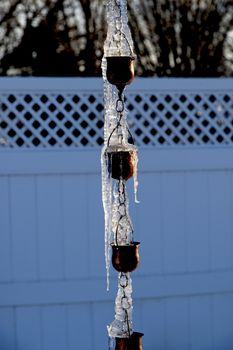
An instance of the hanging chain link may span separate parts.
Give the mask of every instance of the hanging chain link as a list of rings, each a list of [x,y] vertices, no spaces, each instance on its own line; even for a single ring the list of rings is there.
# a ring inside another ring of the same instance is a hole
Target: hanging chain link
[[[121,123],[124,113],[125,106],[124,103],[123,92],[119,92],[118,97],[118,98],[116,101],[116,110],[118,119],[117,122],[116,126],[113,129],[108,139],[107,145],[108,145],[109,147],[111,138],[115,131],[117,132],[118,136],[118,140],[120,144],[122,144],[123,138],[122,130],[118,130],[122,127]]]
[[[124,321],[127,325],[127,329],[128,335],[130,338],[131,334],[131,330],[129,320],[128,310],[130,309],[131,301],[130,302],[129,297],[126,293],[126,289],[129,285],[129,278],[128,273],[125,273],[121,272],[119,276],[119,280],[120,280],[119,284],[123,291],[123,295],[121,299],[121,306],[125,314],[125,319]]]
[[[119,90],[121,91],[118,91],[118,98],[116,101],[116,110],[118,118],[117,124],[116,125],[113,129],[110,134],[107,142],[107,146],[111,145],[110,144],[111,137],[112,137],[115,131],[117,132],[118,136],[119,143],[122,144],[123,138],[122,129],[120,132],[120,127],[122,127],[121,122],[124,115],[125,107],[124,99],[123,94],[123,90]],[[129,133],[133,146],[134,144],[134,139],[128,127],[128,125],[126,125],[128,133]]]
[[[117,225],[115,233],[115,240],[117,247],[118,245],[118,233],[121,221],[125,218],[126,218],[128,224],[131,230],[131,231],[133,235],[133,229],[132,224],[128,216],[127,210],[126,207],[127,196],[126,191],[126,185],[124,180],[119,180],[118,183],[118,198],[119,202],[118,206],[118,210],[120,214]],[[123,210],[120,209],[122,208]]]

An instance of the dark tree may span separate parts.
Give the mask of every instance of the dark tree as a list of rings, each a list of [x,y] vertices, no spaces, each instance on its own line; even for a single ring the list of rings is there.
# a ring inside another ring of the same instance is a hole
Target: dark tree
[[[104,11],[101,0],[82,0],[78,1],[74,0],[58,0],[54,1],[46,0],[25,0],[17,1],[12,4],[12,0],[3,0],[2,7],[6,12],[2,17],[0,27],[0,75],[15,74],[49,76],[86,75],[84,76],[100,75],[100,62],[102,54],[102,44],[104,40]]]
[[[130,22],[132,29],[136,27],[140,29],[134,32],[136,42],[139,43],[136,47],[138,56],[143,58],[139,62],[139,68],[140,74],[148,75],[169,76],[209,76],[232,75],[233,69],[233,1],[205,0],[162,0],[158,1],[150,0],[140,2],[140,7],[135,10],[133,1],[131,1]]]
[[[62,76],[96,76],[101,75],[101,60],[103,53],[103,44],[106,33],[106,26],[104,13],[103,0],[1,0],[0,5],[0,75],[11,75]],[[228,76],[233,75],[233,0],[129,0],[129,23],[133,34],[137,59],[137,74],[144,76]]]

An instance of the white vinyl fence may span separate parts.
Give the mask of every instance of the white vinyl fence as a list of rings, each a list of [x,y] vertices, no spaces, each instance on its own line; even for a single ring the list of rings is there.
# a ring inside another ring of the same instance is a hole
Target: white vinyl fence
[[[100,151],[103,138],[103,118],[102,81],[97,79],[34,79],[13,78],[0,80],[0,136],[1,140],[0,153],[0,350],[108,350],[106,326],[114,318],[114,301],[116,290],[116,272],[111,270],[110,293],[106,292],[104,253],[103,211],[101,200]],[[133,275],[135,329],[144,333],[142,350],[232,350],[233,344],[233,80],[229,79],[138,79],[127,91],[129,122],[135,141],[139,146],[139,204],[133,204],[132,184],[129,180],[130,208],[135,230],[135,239],[141,242],[140,249],[141,265]]]

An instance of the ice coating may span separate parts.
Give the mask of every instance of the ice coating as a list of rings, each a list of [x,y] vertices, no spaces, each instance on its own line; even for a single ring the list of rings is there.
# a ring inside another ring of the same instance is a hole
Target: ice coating
[[[118,277],[118,289],[117,296],[115,302],[115,318],[113,322],[107,327],[108,331],[109,337],[127,338],[131,336],[133,332],[132,315],[132,281],[129,273],[125,273],[121,272]]]
[[[119,150],[122,150],[122,145],[117,146],[111,147],[104,146],[102,150],[101,157],[102,179],[102,199],[105,217],[105,257],[107,277],[107,290],[109,290],[109,277],[111,246],[112,243],[119,245],[130,245],[133,241],[133,227],[129,212],[129,203],[126,188],[126,181],[122,179],[118,180],[113,180],[109,171],[109,161],[108,152]],[[136,152],[134,146],[130,145],[125,149]],[[135,170],[135,163],[134,165],[134,172]]]
[[[102,71],[104,86],[104,120],[105,118],[104,127],[104,143],[106,147],[110,134],[115,127],[117,123],[117,116],[116,107],[117,93],[116,88],[107,81],[106,73],[107,67],[106,57],[103,57],[102,62]],[[115,135],[114,134],[111,140],[114,144],[114,139]]]
[[[112,201],[113,185],[116,181],[112,180],[111,175],[108,170],[108,158],[107,153],[111,151],[118,151],[122,149],[127,150],[134,153],[134,178],[135,200],[138,183],[137,180],[137,148],[134,146],[128,143],[128,129],[125,110],[119,113],[116,110],[117,104],[119,108],[119,98],[117,90],[114,86],[108,83],[106,76],[106,58],[104,57],[102,62],[102,66],[104,85],[104,98],[105,112],[104,135],[104,145],[101,156],[102,176],[102,198],[105,216],[105,256],[107,276],[107,290],[109,290],[109,279],[110,257],[111,250],[110,243],[117,239],[113,238],[112,219],[112,213],[113,205]],[[131,226],[131,229],[126,227],[124,231],[127,237],[123,240],[119,241],[119,244],[124,244],[124,240],[128,245],[132,238],[132,226],[128,210],[128,201],[126,193],[125,210],[127,216],[120,224],[121,232],[123,231],[122,226],[124,222],[128,224],[127,226]],[[120,117],[120,123],[118,122]]]
[[[116,245],[130,245],[133,241],[133,229],[131,220],[129,215],[128,206],[128,201],[126,189],[126,180],[121,180],[117,182],[117,183],[114,189],[114,201],[112,207],[112,223],[113,243]]]
[[[130,31],[128,25],[127,4],[127,0],[106,0],[106,6],[107,20],[108,26],[107,37],[104,46],[104,53],[105,57],[116,56],[129,56],[134,57],[133,47],[133,43]]]
[[[104,103],[105,111],[104,115],[105,119],[104,128],[104,145],[101,155],[102,177],[102,197],[105,219],[105,256],[107,275],[107,291],[109,288],[109,273],[111,258],[111,245],[122,246],[131,245],[133,242],[133,228],[129,213],[129,203],[126,188],[126,182],[130,176],[134,175],[134,190],[135,200],[137,203],[137,189],[138,185],[137,174],[138,153],[136,147],[128,142],[129,135],[129,131],[127,123],[127,112],[124,105],[124,88],[116,87],[108,82],[107,77],[107,57],[112,57],[125,56],[134,58],[133,45],[131,34],[128,26],[127,7],[127,0],[106,0],[107,24],[108,24],[107,37],[104,46],[104,56],[102,62],[102,70],[104,85]],[[124,338],[130,337],[133,332],[132,309],[132,282],[129,272],[120,272],[118,276],[118,290],[115,302],[115,317],[113,322],[108,326],[109,342],[109,347],[113,347],[113,338],[119,337]],[[113,174],[113,155],[122,153],[127,160],[125,169],[123,169],[123,161],[114,165],[116,174]],[[126,174],[122,173],[127,169]]]

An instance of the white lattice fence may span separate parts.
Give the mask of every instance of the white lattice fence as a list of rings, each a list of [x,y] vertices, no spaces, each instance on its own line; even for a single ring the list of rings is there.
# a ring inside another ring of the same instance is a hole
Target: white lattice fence
[[[44,148],[91,147],[100,146],[103,142],[103,114],[102,79],[82,79],[78,78],[64,79],[30,78],[3,78],[0,83],[0,101],[1,105],[0,128],[0,139],[1,149],[14,148]],[[180,145],[212,145],[221,144],[225,145],[233,143],[233,79],[148,79],[136,79],[134,84],[128,88],[126,104],[128,111],[129,125],[136,144],[143,146],[165,145],[169,146]]]

